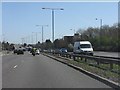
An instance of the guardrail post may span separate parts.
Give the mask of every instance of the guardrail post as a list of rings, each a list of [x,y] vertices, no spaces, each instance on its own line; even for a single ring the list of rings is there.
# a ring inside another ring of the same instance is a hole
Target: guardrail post
[[[75,61],[75,56],[73,56],[73,60]]]
[[[110,63],[110,68],[112,71],[113,67],[113,63]]]
[[[82,56],[81,59],[82,60],[83,60]]]
[[[61,52],[60,55],[61,56],[62,56]]]
[[[9,54],[9,51],[7,51],[7,54]]]
[[[64,57],[63,53],[62,52],[62,57]]]
[[[100,64],[99,60],[95,62],[97,62],[97,66],[98,65]]]
[[[69,55],[70,60],[71,59],[71,55]]]
[[[67,59],[68,57],[68,55],[66,54]]]
[[[87,62],[87,58],[85,58],[85,62]]]

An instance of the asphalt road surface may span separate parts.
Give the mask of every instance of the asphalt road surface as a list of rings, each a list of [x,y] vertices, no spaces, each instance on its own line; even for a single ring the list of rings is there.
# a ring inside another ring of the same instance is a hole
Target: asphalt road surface
[[[52,59],[42,55],[32,56],[31,54],[27,53],[24,54],[26,55],[11,55],[3,56],[2,59],[2,88],[110,88],[110,87],[101,82],[98,81],[76,70],[66,65]]]
[[[112,57],[117,57],[118,58],[119,57],[120,59],[120,52],[110,52],[98,51],[94,51],[94,53],[93,51],[94,55],[99,56]],[[71,54],[72,53],[74,52],[67,52]]]
[[[120,57],[120,52],[106,52],[98,51],[94,51],[94,55],[100,56],[113,57]]]

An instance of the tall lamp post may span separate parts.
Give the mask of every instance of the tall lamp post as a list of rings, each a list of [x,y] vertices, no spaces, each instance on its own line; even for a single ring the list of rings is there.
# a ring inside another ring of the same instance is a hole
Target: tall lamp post
[[[35,33],[36,37],[36,44],[37,42],[37,34],[41,32],[33,32],[31,33]]]
[[[47,9],[52,11],[52,40],[54,43],[54,11],[57,10],[65,10],[62,8],[41,8],[43,9]]]
[[[42,44],[43,42],[43,27],[48,27],[48,25],[35,25],[37,26],[41,26],[42,28]]]
[[[100,21],[100,27],[99,25],[101,31],[102,28],[102,24],[103,20],[101,19],[99,19]],[[97,17],[96,20],[98,20],[98,19]]]
[[[103,20],[101,19],[99,19],[100,21],[100,26],[99,27],[100,31],[99,34],[100,32],[99,38],[101,42],[101,33]],[[97,17],[96,20],[98,20],[98,19]]]
[[[33,33],[32,31],[31,40],[31,44],[33,44]]]
[[[103,21],[104,20],[100,19],[100,26],[99,27],[101,32],[102,27],[102,23]],[[98,20],[98,18],[95,19]]]
[[[24,42],[24,38],[21,38],[22,42],[23,45]]]
[[[75,33],[75,29],[69,29],[72,30],[74,31],[74,35]]]

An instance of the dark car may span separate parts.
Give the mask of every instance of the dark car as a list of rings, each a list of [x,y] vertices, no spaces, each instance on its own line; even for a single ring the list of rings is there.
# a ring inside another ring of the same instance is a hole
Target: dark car
[[[17,51],[17,55],[21,54],[25,54],[24,53],[23,49],[18,49]]]
[[[67,49],[65,48],[61,48],[60,51],[62,53],[67,53]]]
[[[60,53],[60,49],[54,49],[52,52],[56,54]]]
[[[25,47],[24,49],[23,47],[23,51],[26,51]]]
[[[13,53],[16,54],[17,53],[17,49],[15,49]]]

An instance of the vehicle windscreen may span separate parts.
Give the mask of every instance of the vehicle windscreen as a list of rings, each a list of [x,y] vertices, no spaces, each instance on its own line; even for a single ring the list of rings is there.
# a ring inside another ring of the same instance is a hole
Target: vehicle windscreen
[[[89,44],[81,44],[80,47],[83,48],[91,48],[91,45]]]

